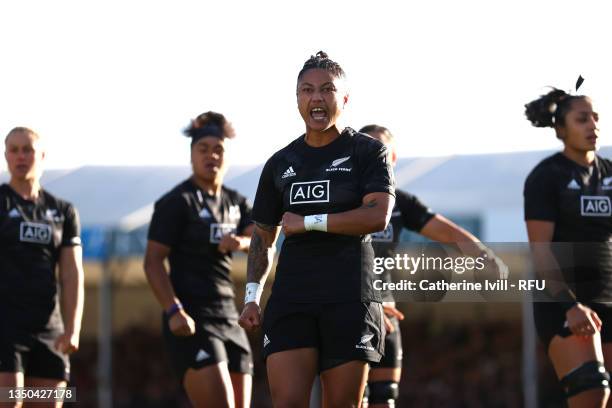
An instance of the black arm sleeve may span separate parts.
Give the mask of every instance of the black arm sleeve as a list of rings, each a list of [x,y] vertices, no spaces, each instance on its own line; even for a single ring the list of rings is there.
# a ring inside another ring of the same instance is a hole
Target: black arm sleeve
[[[79,216],[77,210],[71,205],[67,205],[64,216],[64,221],[62,235],[62,240],[61,247],[76,246],[81,245],[80,231],[81,232]]]
[[[396,190],[396,204],[401,214],[404,227],[415,232],[420,232],[423,228],[436,214],[432,211],[415,196],[411,194]]]
[[[149,226],[148,239],[161,243],[169,247],[173,247],[179,240],[181,232],[186,222],[186,204],[181,195],[174,195],[163,198],[156,203],[153,215]]]
[[[275,226],[279,224],[282,218],[283,210],[282,194],[277,188],[274,179],[274,156],[267,161],[262,171],[259,182],[253,207],[252,217],[254,221],[262,224]]]
[[[386,147],[384,145],[377,150],[372,149],[365,159],[365,166],[362,173],[363,193],[364,195],[375,192],[385,192],[395,196],[395,180],[391,164],[388,161],[388,152]]]

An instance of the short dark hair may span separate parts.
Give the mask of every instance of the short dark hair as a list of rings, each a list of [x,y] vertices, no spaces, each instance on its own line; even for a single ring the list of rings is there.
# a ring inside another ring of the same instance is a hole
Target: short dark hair
[[[298,80],[302,77],[305,72],[312,69],[322,69],[328,72],[337,78],[345,78],[345,74],[344,71],[338,63],[330,59],[327,54],[323,51],[319,51],[315,55],[310,57],[304,64],[298,75]]]
[[[393,141],[394,137],[392,133],[386,127],[374,124],[370,124],[363,127],[358,131],[361,133],[365,133],[369,135],[371,135],[374,133],[380,133],[384,134],[387,138],[389,142]]]

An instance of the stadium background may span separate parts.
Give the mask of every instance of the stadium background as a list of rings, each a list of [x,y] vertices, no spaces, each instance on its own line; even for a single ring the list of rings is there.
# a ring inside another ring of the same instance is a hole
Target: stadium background
[[[83,232],[86,294],[81,349],[73,358],[73,385],[77,387],[78,406],[152,407],[189,406],[171,370],[163,349],[160,333],[160,309],[145,281],[142,265],[148,223],[155,200],[191,173],[189,167],[114,167],[87,166],[70,170],[49,170],[42,178],[44,188],[74,203],[80,211]],[[402,324],[404,363],[398,406],[439,407],[483,407],[558,406],[562,403],[552,370],[539,344],[535,341],[530,316],[520,303],[402,303],[398,306],[408,316]],[[537,162],[553,152],[537,152],[400,159],[396,169],[397,187],[417,195],[435,211],[444,214],[487,242],[525,242],[526,238],[522,216],[522,185],[526,175]],[[227,175],[225,184],[253,199],[262,165],[232,166]],[[271,407],[260,351],[259,336],[251,336],[256,362],[252,407]],[[233,275],[237,288],[237,300],[240,307],[245,278],[246,256],[237,253]],[[404,232],[402,241],[420,240],[417,235]],[[603,148],[600,154],[610,156],[612,148]],[[7,174],[2,173],[0,182],[6,181]]]

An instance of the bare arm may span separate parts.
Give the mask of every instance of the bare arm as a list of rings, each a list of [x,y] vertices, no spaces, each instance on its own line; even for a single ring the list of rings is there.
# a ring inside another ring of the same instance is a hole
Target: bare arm
[[[490,249],[482,243],[473,234],[457,225],[442,215],[437,214],[427,222],[420,232],[424,236],[438,242],[448,244],[452,243],[456,245],[462,254],[473,257],[483,257],[495,265],[495,272],[501,279],[507,279],[509,271],[507,265]]]
[[[239,250],[248,253],[250,245],[251,239],[251,237],[253,233],[255,228],[255,224],[250,225],[244,229],[243,234],[238,236],[240,240],[240,245],[238,249]]]
[[[274,247],[280,228],[277,226],[273,226],[257,223],[252,234],[247,263],[247,286],[246,291],[245,304],[239,320],[239,325],[249,331],[256,329],[261,326],[261,310],[258,303],[266,279],[271,267],[274,253]],[[249,292],[249,287],[256,287],[253,292]]]
[[[164,310],[168,310],[173,304],[180,303],[174,292],[164,261],[170,253],[170,248],[167,246],[155,241],[149,240],[147,244],[144,261],[144,267],[146,278],[154,293],[158,301]]]
[[[247,282],[252,282],[262,284],[264,283],[270,270],[275,250],[274,246],[280,230],[279,226],[272,226],[261,224],[256,224],[251,237],[247,263]]]
[[[70,246],[61,248],[59,260],[59,272],[61,288],[61,302],[63,318],[66,333],[74,333],[78,334],[80,331],[83,312],[84,294],[84,275],[82,263],[82,246]]]
[[[457,225],[442,215],[437,214],[427,222],[420,232],[420,234],[434,241],[442,243],[453,243],[457,245],[462,253],[471,256],[479,256],[488,248],[480,242],[478,238],[466,230]]]
[[[382,192],[376,192],[365,195],[362,200],[362,205],[355,209],[339,213],[329,214],[327,217],[327,232],[332,233],[357,236],[384,230],[391,217],[393,207],[395,203],[395,199],[392,195]],[[287,212],[283,216],[283,232],[288,236],[298,233],[302,233],[306,231],[304,224],[304,217],[296,214]]]
[[[589,336],[601,330],[602,322],[595,311],[586,306],[576,302],[575,295],[567,285],[565,281],[559,265],[549,245],[552,240],[555,226],[554,222],[537,220],[528,220],[526,222],[529,240],[531,244],[531,248],[534,258],[535,268],[540,278],[546,279],[546,286],[553,298],[560,302],[565,310],[566,323],[573,334],[580,336]]]
[[[241,235],[236,235],[230,234],[224,235],[218,245],[218,250],[222,253],[226,253],[234,251],[239,251],[248,252],[251,240],[251,236],[255,226],[252,224],[246,227]]]
[[[176,296],[167,271],[164,262],[170,253],[171,249],[167,246],[149,239],[145,253],[144,266],[145,274],[150,285],[157,299],[166,313],[174,306],[174,311],[170,313],[168,323],[170,330],[174,335],[181,336],[189,336],[194,334],[196,330],[195,322],[183,309],[180,301]]]
[[[536,271],[541,277],[547,280],[547,286],[551,288],[551,294],[554,296],[563,291],[569,291],[568,286],[564,283],[564,279],[557,261],[551,250],[550,243],[553,237],[555,224],[554,222],[537,220],[528,220],[526,223],[529,240],[531,244],[531,249],[533,254]]]
[[[84,295],[84,276],[82,262],[82,248],[79,246],[70,246],[61,248],[59,259],[59,275],[61,287],[61,304],[64,327],[64,333],[55,339],[55,348],[61,352],[68,354],[77,350],[79,346],[79,341],[83,311]]]

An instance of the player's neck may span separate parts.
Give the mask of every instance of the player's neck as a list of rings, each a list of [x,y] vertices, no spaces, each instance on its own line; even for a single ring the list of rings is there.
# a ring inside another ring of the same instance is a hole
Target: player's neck
[[[305,138],[305,142],[312,147],[322,147],[331,143],[335,140],[340,136],[340,132],[335,124],[334,126],[322,131],[318,131],[310,129],[307,129]]]
[[[591,150],[592,151],[579,151],[566,146],[563,151],[564,155],[571,160],[585,167],[589,167],[593,163],[595,159],[595,152]]]
[[[204,192],[209,195],[214,196],[218,195],[220,193],[222,184],[221,180],[216,180],[212,181],[203,179],[193,175],[192,178],[193,183],[198,187]]]
[[[9,186],[20,196],[24,199],[29,200],[35,201],[38,197],[40,192],[41,187],[38,179],[21,179],[11,178],[9,182]]]

